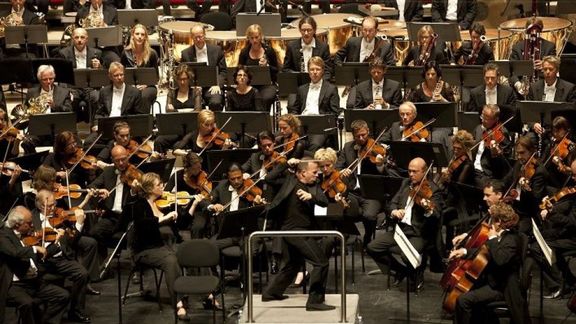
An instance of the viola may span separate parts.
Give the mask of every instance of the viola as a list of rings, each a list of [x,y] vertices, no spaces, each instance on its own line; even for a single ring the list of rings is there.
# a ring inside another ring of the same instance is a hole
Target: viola
[[[151,146],[146,143],[142,144],[142,145],[137,142],[134,140],[130,140],[127,147],[126,148],[128,151],[129,155],[135,155],[141,159],[146,159],[150,157],[153,153]]]
[[[576,194],[576,187],[564,187],[559,191],[552,197],[551,198],[543,199],[539,207],[542,210],[546,210],[550,211],[555,203],[556,203],[563,198],[570,195]]]
[[[426,140],[430,135],[430,132],[426,129],[426,125],[420,121],[418,121],[409,126],[404,128],[402,132],[402,136],[403,140],[407,140],[413,142],[418,142],[422,140],[422,139]]]
[[[432,189],[429,183],[426,179],[423,179],[421,183],[418,187],[411,188],[409,195],[414,201],[418,205],[425,209],[425,210],[429,212],[434,210],[435,206],[434,202],[431,200],[433,193]]]
[[[275,151],[270,155],[265,157],[262,164],[264,167],[266,171],[270,171],[273,168],[278,165],[285,164],[287,163],[287,160],[284,154]]]
[[[91,155],[87,155],[82,148],[77,148],[75,152],[67,159],[66,163],[69,165],[76,165],[78,164],[83,168],[87,170],[91,170],[95,169],[94,165],[95,165],[97,161],[96,157]]]
[[[240,192],[240,196],[245,198],[247,201],[252,202],[255,200],[256,196],[258,196],[262,197],[263,192],[261,188],[258,187],[254,181],[250,178],[249,178],[243,181],[242,187],[236,191]]]
[[[41,231],[36,231],[32,232],[27,235],[23,236],[22,240],[26,246],[37,246],[41,245],[44,237],[44,242],[55,242],[57,238],[58,234],[53,228],[45,228]]]
[[[1,174],[6,176],[11,177],[18,166],[15,162],[13,162],[9,161],[9,162],[0,163],[1,173]],[[29,175],[30,171],[29,170],[21,169],[21,172],[28,173]]]
[[[13,126],[8,126],[10,127],[6,130],[0,130],[2,132],[0,135],[0,140],[6,140],[9,142],[10,142],[14,141],[17,137],[19,133],[19,130]]]
[[[176,193],[167,192],[163,192],[161,197],[155,201],[157,207],[162,209],[167,208],[171,206],[175,203],[179,206],[185,206],[189,204],[191,200],[194,196],[185,191],[181,191]]]
[[[342,180],[340,176],[340,171],[334,170],[329,176],[324,178],[321,184],[322,189],[330,198],[334,199],[337,194],[343,195],[346,193],[347,187],[343,180]],[[346,208],[349,207],[349,202],[345,199],[341,200],[342,207]]]
[[[446,170],[442,174],[440,178],[440,183],[443,184],[450,182],[452,175],[462,164],[463,163],[468,160],[468,154],[464,154],[459,157],[452,160],[449,164]]]
[[[139,181],[143,174],[143,172],[138,169],[133,165],[129,164],[125,170],[121,172],[120,178],[121,182],[131,187],[135,179]]]
[[[368,157],[370,161],[374,164],[378,164],[378,156],[385,158],[387,153],[387,149],[382,145],[378,144],[374,139],[370,138],[367,141],[366,145],[363,146],[359,151],[359,156]]]
[[[74,199],[80,198],[82,194],[88,192],[88,189],[83,189],[80,185],[76,184],[71,184],[68,186],[64,186],[60,184],[55,184],[54,193],[54,198],[58,200],[64,197],[69,196]]]
[[[222,148],[226,142],[230,140],[230,135],[227,133],[216,127],[214,127],[212,131],[209,134],[202,136],[202,140],[205,146],[207,147],[211,144],[219,148]]]
[[[209,178],[208,174],[204,171],[200,171],[200,173],[196,176],[190,176],[185,173],[184,176],[184,180],[187,185],[195,190],[196,190],[206,198],[209,198],[211,194],[213,186]]]

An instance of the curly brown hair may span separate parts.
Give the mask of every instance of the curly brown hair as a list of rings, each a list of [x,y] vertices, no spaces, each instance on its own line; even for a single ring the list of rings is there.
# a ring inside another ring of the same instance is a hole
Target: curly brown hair
[[[520,217],[518,215],[510,205],[503,202],[499,202],[489,207],[489,212],[494,222],[499,221],[501,224],[501,228],[505,229],[509,229],[516,226]]]

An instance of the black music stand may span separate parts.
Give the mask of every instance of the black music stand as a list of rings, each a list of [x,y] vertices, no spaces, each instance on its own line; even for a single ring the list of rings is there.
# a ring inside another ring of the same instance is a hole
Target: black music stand
[[[459,28],[458,23],[454,22],[440,22],[436,23],[424,22],[407,22],[408,36],[410,41],[418,42],[418,32],[421,27],[428,25],[433,28],[435,33],[439,34],[438,42],[448,42],[461,41],[461,36]]]
[[[445,147],[439,143],[417,142],[393,141],[386,144],[390,144],[390,149],[392,156],[393,156],[397,166],[403,169],[407,170],[410,161],[417,157],[421,157],[426,161],[429,166],[432,161],[435,167],[447,167],[449,162],[446,153]]]
[[[28,50],[28,44],[48,44],[47,31],[47,25],[23,25],[21,26],[5,26],[5,41],[7,45],[12,44],[24,44],[25,48],[26,58],[28,58],[29,51]]]
[[[8,58],[0,61],[0,71],[3,71],[0,74],[0,84],[6,84],[17,83],[21,84],[26,83],[34,83],[35,77],[35,72],[33,71],[32,64],[31,60],[25,59],[12,58]],[[21,95],[21,103],[24,104],[24,99],[25,99],[23,91],[18,91]]]
[[[454,227],[464,225],[467,229],[471,223],[477,221],[479,218],[474,216],[480,214],[485,205],[484,200],[483,190],[480,188],[462,183],[454,182],[453,186],[459,197],[458,201],[462,204],[462,209],[458,211],[458,218],[448,224]],[[466,215],[461,215],[463,211]]]
[[[567,81],[572,83],[576,83],[576,54],[570,53],[563,54],[560,57],[560,61],[561,61],[559,69],[559,73],[561,78]]]
[[[208,166],[208,173],[213,173],[212,180],[217,181],[227,178],[226,174],[229,166],[233,163],[237,163],[241,165],[249,159],[252,153],[259,151],[255,149],[235,149],[233,150],[211,150],[205,151],[207,156]],[[219,167],[215,169],[217,165]]]
[[[257,24],[262,27],[263,36],[270,37],[281,37],[281,19],[280,14],[276,13],[238,13],[236,17],[236,36],[241,37],[245,37],[247,27],[254,24]]]
[[[510,62],[511,74],[514,75],[531,76],[533,75],[535,71],[534,69],[534,65],[533,61],[529,60],[520,60],[516,61],[508,61]]]
[[[154,86],[158,84],[159,78],[158,72],[156,68],[151,67],[149,68],[126,68],[124,72],[125,74],[125,80],[126,84],[131,85],[141,85]]]
[[[20,166],[23,169],[30,171],[30,173],[28,174],[23,173],[20,175],[20,179],[23,180],[31,179],[35,170],[41,165],[45,158],[49,153],[49,151],[43,151],[38,153],[34,153],[13,158],[8,161],[14,162]]]
[[[310,83],[310,78],[308,73],[304,72],[281,72],[277,74],[278,90],[278,95],[284,97],[285,97],[291,94],[296,94],[298,90],[299,86]]]
[[[503,60],[499,60],[495,61],[490,61],[490,63],[493,63],[497,65],[499,69],[498,71],[499,75],[501,75],[505,77],[510,77],[511,73],[512,75],[511,62],[513,61]]]
[[[422,67],[400,66],[393,66],[387,68],[385,76],[386,78],[402,83],[402,88],[406,90],[415,88],[419,84],[423,81],[422,72]]]
[[[245,133],[258,133],[263,130],[271,128],[271,122],[269,112],[251,111],[245,112],[217,112],[216,115],[217,124],[222,125],[230,118],[230,121],[226,128],[236,132],[239,128],[241,137],[241,147],[245,147]]]
[[[381,201],[386,200],[390,200],[399,190],[405,178],[388,176],[376,175],[370,175],[359,175],[358,180],[360,184],[360,188],[362,196],[367,199],[372,199]]]
[[[442,102],[425,102],[423,103],[415,103],[417,109],[418,115],[417,119],[425,123],[433,118],[436,118],[436,121],[430,126],[435,128],[444,127],[454,127],[458,124],[457,121],[457,109],[458,111],[457,103],[453,102],[444,103]]]
[[[163,183],[167,183],[170,178],[171,173],[176,159],[172,158],[173,159],[165,159],[143,163],[138,168],[144,173],[153,172],[159,175]]]
[[[204,63],[188,62],[187,61],[188,69],[194,72],[194,80],[192,80],[192,86],[199,86],[203,88],[212,86],[218,84],[218,70],[217,66],[209,66]]]
[[[70,131],[76,134],[76,114],[73,112],[66,112],[58,113],[52,112],[54,113],[34,115],[30,116],[30,120],[28,130],[31,135],[38,136],[45,136],[50,135],[53,139],[59,133],[63,131]]]
[[[122,36],[122,30],[121,26],[116,25],[116,26],[101,27],[95,28],[87,28],[88,36],[88,46],[97,48],[104,47],[109,47],[118,46],[123,43]]]
[[[54,58],[39,58],[37,59],[32,59],[33,71],[37,71],[41,65],[50,65],[54,67],[55,71],[56,77],[55,81],[60,83],[75,84],[74,76],[74,72],[72,61],[64,59]],[[40,82],[36,77],[34,82]]]
[[[304,135],[305,134],[324,134],[329,131],[337,128],[337,115],[326,114],[328,115],[301,115],[298,117],[301,122]]]
[[[108,76],[108,72],[103,69],[76,69],[73,71],[74,75],[74,86],[80,88],[99,88],[110,84],[110,80]]]
[[[462,97],[464,87],[474,87],[484,83],[483,66],[471,65],[445,65],[441,65],[442,73],[442,80],[446,81],[451,85],[458,86],[460,91]],[[459,109],[462,110],[462,99],[458,103]]]
[[[133,26],[137,24],[141,24],[148,27],[153,27],[158,25],[158,12],[154,9],[117,9],[118,19],[118,24],[122,26]]]
[[[551,125],[553,119],[552,112],[559,111],[566,111],[573,107],[571,103],[555,102],[531,101],[519,101],[517,103],[522,123],[526,124],[538,122],[542,125]]]
[[[345,127],[346,131],[351,132],[351,123],[356,120],[363,120],[367,123],[370,128],[372,132],[372,137],[376,138],[380,132],[384,129],[389,127],[392,123],[399,120],[398,109],[382,110],[375,110],[357,109],[352,110],[345,110]]]
[[[152,134],[153,124],[153,115],[126,115],[128,116],[108,117],[98,118],[98,131],[102,136],[101,140],[109,140],[114,138],[114,124],[119,121],[123,121],[127,122],[130,126],[130,132],[132,137],[145,137]]]
[[[255,86],[262,85],[270,85],[272,82],[271,78],[270,69],[268,66],[263,66],[252,65],[245,67],[252,75],[251,85]],[[231,85],[235,84],[234,74],[237,68],[235,67],[227,67],[227,84]]]
[[[181,113],[176,112],[170,113],[160,114],[156,115],[156,122],[158,130],[158,135],[176,135],[183,136],[189,133],[194,129],[196,129],[198,112],[193,112]]]
[[[458,128],[461,129],[465,130],[472,134],[473,134],[475,129],[480,123],[480,114],[477,112],[464,112],[460,111],[462,112],[458,112]]]
[[[354,86],[363,81],[368,80],[372,77],[369,72],[369,67],[368,63],[358,62],[346,62],[341,65],[337,65],[335,68],[335,84],[338,85]]]

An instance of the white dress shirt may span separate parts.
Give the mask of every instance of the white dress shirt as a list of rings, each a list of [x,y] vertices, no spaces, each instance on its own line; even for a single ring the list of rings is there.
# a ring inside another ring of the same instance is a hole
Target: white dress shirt
[[[405,9],[406,0],[397,0],[398,9],[399,13],[399,17],[398,20],[401,21],[405,21],[404,13]]]
[[[447,11],[446,16],[446,20],[455,21],[457,20],[457,6],[458,0],[448,0]]]
[[[207,52],[207,47],[206,43],[202,49],[201,49],[195,46],[196,54],[196,62],[200,63],[205,62],[208,66],[209,64]]]
[[[84,47],[83,51],[78,52],[76,48],[73,48],[74,53],[75,55],[76,67],[80,69],[89,68],[87,65],[87,47]]]
[[[375,83],[373,79],[372,82],[372,95],[374,103],[377,99],[382,99],[384,78],[379,83]],[[383,109],[382,105],[377,105],[376,109]],[[388,104],[383,108],[388,108],[389,106],[389,104]]]
[[[553,102],[555,97],[556,90],[557,78],[554,83],[552,85],[548,86],[546,82],[544,80],[544,92],[542,100],[546,102]]]
[[[302,40],[301,43],[302,53],[304,64],[304,72],[308,72],[308,62],[310,58],[311,58],[313,53],[313,49],[316,47],[316,43],[314,38],[313,38],[310,44],[305,44]]]
[[[304,115],[315,115],[319,114],[319,104],[320,92],[323,82],[321,78],[320,81],[316,83],[311,82],[309,86],[309,90],[307,95],[305,107],[301,114]]]
[[[116,213],[122,213],[122,201],[124,186],[121,180],[121,175],[119,172],[117,175],[116,187],[114,200],[113,204],[112,211]]]
[[[112,103],[110,115],[109,117],[114,117],[121,116],[122,110],[122,103],[126,87],[127,86],[124,82],[121,88],[117,88],[114,86],[112,86],[113,94],[112,99]]]
[[[374,49],[375,43],[375,37],[371,42],[367,42],[363,36],[361,43],[360,56],[359,58],[361,62],[365,60],[365,58],[371,55]]]
[[[474,168],[479,171],[482,172],[484,171],[481,164],[481,158],[483,153],[485,149],[484,141],[481,141],[478,147],[478,152],[477,150],[476,157],[474,163]]]
[[[486,88],[485,91],[486,104],[491,104],[496,105],[497,103],[497,87],[492,88],[494,89],[490,89]]]
[[[230,185],[228,189],[231,193],[231,200],[229,208],[229,211],[237,211],[239,208],[239,193]]]
[[[410,196],[409,195],[404,208],[404,216],[401,221],[403,223],[410,225],[412,225],[411,221],[412,217],[412,208],[414,205],[414,199]]]

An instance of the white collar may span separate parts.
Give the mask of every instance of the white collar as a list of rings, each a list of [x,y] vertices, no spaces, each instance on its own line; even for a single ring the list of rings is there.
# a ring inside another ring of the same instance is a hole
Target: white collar
[[[309,43],[311,44],[305,44],[303,40],[301,38],[301,47],[304,48],[308,47],[315,48],[316,46],[316,42],[314,37],[311,42]]]
[[[113,91],[124,91],[126,85],[124,82],[120,88],[116,88],[113,84]]]
[[[544,87],[545,89],[556,88],[556,85],[558,81],[558,78],[556,78],[556,79],[552,85],[548,86],[545,80],[544,81]]]

